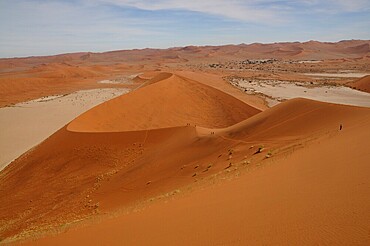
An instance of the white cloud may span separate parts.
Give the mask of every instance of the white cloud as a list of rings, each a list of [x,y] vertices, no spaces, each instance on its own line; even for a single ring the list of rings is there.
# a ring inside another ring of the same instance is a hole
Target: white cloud
[[[236,0],[189,0],[185,1],[181,0],[155,0],[151,1],[145,0],[97,0],[104,3],[108,3],[120,6],[127,6],[145,10],[182,10],[198,12],[213,15],[244,21],[262,23],[268,23],[272,21],[283,21],[284,16],[274,11],[273,4],[269,7],[259,5],[271,1],[263,0],[254,0],[250,1]]]
[[[183,10],[199,12],[238,20],[242,21],[262,23],[279,22],[283,22],[289,19],[289,15],[293,15],[297,12],[304,12],[308,10],[332,13],[365,11],[370,9],[370,0],[328,0],[324,1],[320,0],[185,0],[100,0],[84,0],[91,2],[99,2],[108,3],[120,6],[127,6],[145,10]]]

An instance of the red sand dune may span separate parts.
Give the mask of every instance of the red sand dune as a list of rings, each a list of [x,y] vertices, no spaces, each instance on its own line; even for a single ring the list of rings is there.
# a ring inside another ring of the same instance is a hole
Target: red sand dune
[[[107,69],[101,66],[84,66],[72,65],[62,62],[64,63],[44,63],[39,65],[33,66],[26,70],[5,72],[0,72],[0,107],[45,96],[60,94],[65,94],[73,92],[77,90],[96,88],[107,86],[105,85],[96,83],[96,81],[103,80],[109,74],[114,74],[114,67]]]
[[[169,188],[189,182],[193,174],[191,169],[186,171],[183,179],[172,175],[180,168],[172,169],[173,163],[180,165],[199,161],[213,152],[223,148],[223,145],[208,146],[206,139],[199,142],[194,126],[186,126],[187,122],[200,125],[224,126],[228,123],[233,124],[245,119],[259,111],[226,94],[197,82],[175,76],[153,84],[102,105],[90,111],[56,133],[37,147],[19,158],[7,167],[0,175],[0,181],[3,190],[0,200],[4,202],[0,212],[0,220],[6,225],[2,228],[2,236],[9,236],[31,228],[36,224],[39,229],[44,224],[51,224],[91,215],[96,209],[86,196],[100,195],[95,190],[98,185],[100,190],[114,188],[104,198],[107,202],[101,204],[100,209],[104,206],[118,206],[165,191]],[[136,111],[130,111],[129,107],[136,107],[146,101],[148,110],[152,110],[153,122],[146,122],[147,118],[143,119],[145,125],[135,125]],[[128,193],[122,197],[123,201],[114,202],[108,198],[114,191]],[[123,175],[127,177],[123,179],[117,178],[116,185],[105,187],[105,179],[111,179],[112,175],[117,177]],[[120,116],[119,112],[130,113],[127,118],[133,120],[125,125],[126,118],[121,118],[122,126],[114,119]],[[91,114],[100,118],[90,126],[84,119]],[[173,126],[177,127],[147,131],[134,131],[132,130],[152,128],[156,125],[160,127]],[[175,110],[177,106],[192,118],[186,120]],[[203,106],[187,110],[183,104],[196,106],[193,100]],[[145,188],[148,181],[155,183],[158,178],[158,184]],[[201,98],[194,98],[188,88],[194,88],[194,95]],[[102,111],[103,106],[117,111]],[[185,101],[175,104],[176,97]],[[97,129],[100,120],[106,124]],[[49,190],[45,193],[45,183],[48,183]],[[158,95],[172,100],[163,101]],[[218,167],[208,173],[215,172],[223,167]],[[104,118],[112,119],[111,125]],[[156,168],[159,163],[164,169]],[[110,131],[105,133],[100,133],[96,131]],[[60,202],[68,204],[66,208]],[[18,216],[25,213],[24,218]],[[122,130],[127,132],[112,132]],[[224,111],[224,117],[220,116]],[[237,111],[233,112],[234,107]]]
[[[94,244],[119,245],[147,245],[149,241],[151,245],[354,245],[369,245],[370,198],[369,179],[370,167],[368,163],[370,156],[365,144],[370,137],[369,116],[366,124],[359,124],[361,116],[351,124],[345,126],[343,132],[338,132],[298,150],[291,154],[278,157],[261,168],[254,170],[221,185],[207,187],[187,195],[176,198],[165,203],[159,202],[142,211],[105,220],[100,223],[69,230],[68,232],[29,243],[31,245],[72,245],[77,243],[84,245]],[[311,119],[309,114],[300,120]],[[352,110],[348,108],[339,111],[347,111]],[[301,122],[309,127],[307,121]]]
[[[305,99],[294,99],[261,112],[222,92],[193,80],[178,75],[160,74],[152,84],[101,105],[80,116],[41,144],[13,162],[0,175],[1,192],[0,201],[0,237],[8,239],[17,235],[22,239],[80,219],[95,218],[96,214],[107,215],[142,204],[147,207],[142,212],[119,215],[114,219],[101,218],[102,222],[74,228],[65,233],[28,243],[40,245],[92,244],[100,243],[118,245],[175,245],[234,244],[239,245],[284,244],[305,245],[320,244],[365,245],[369,243],[370,213],[369,164],[368,140],[370,136],[370,109],[317,102]],[[174,196],[174,200],[164,203],[149,198],[183,193],[184,195]],[[239,171],[241,175],[227,183],[218,177],[236,176]],[[263,153],[256,153],[260,146],[264,147]],[[197,189],[198,182],[203,183],[203,189]],[[191,187],[196,192],[184,192]],[[271,151],[270,159],[264,156]],[[220,185],[211,186],[214,181]],[[340,132],[340,123],[344,128]]]
[[[80,116],[69,124],[67,129],[71,131],[84,132],[111,132],[132,131],[183,126],[188,124],[211,128],[220,128],[229,126],[239,122],[259,112],[260,111],[251,107],[229,95],[198,82],[179,76],[167,73],[162,73],[153,78],[148,85],[127,95],[116,98],[108,102],[96,107]]]
[[[365,76],[360,79],[357,80],[349,84],[353,87],[359,90],[364,91],[370,93],[370,75],[366,76]]]
[[[122,64],[112,64],[108,65],[78,63],[74,62],[52,62],[55,57],[44,58],[45,63],[38,63],[41,58],[35,57],[33,58],[24,58],[24,60],[29,60],[30,64],[26,67],[22,67],[18,64],[14,64],[15,68],[8,70],[0,68],[0,107],[2,107],[21,102],[46,96],[58,94],[67,94],[78,90],[108,87],[124,87],[128,88],[135,87],[144,82],[139,79],[134,80],[135,85],[121,84],[106,84],[96,83],[102,80],[125,76],[134,73],[129,66]],[[66,58],[67,61],[71,60]],[[2,59],[0,59],[0,64]]]

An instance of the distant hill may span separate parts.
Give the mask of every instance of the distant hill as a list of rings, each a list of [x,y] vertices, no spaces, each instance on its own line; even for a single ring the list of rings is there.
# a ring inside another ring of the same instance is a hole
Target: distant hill
[[[54,63],[67,62],[73,64],[113,64],[118,62],[137,63],[146,63],[159,61],[165,63],[179,63],[191,61],[207,61],[256,58],[270,58],[281,59],[304,60],[316,60],[364,57],[370,55],[370,40],[346,40],[338,42],[321,42],[315,41],[274,43],[264,44],[260,43],[216,46],[195,46],[177,47],[165,49],[144,49],[122,50],[99,53],[84,52],[46,56],[19,58],[6,58],[0,59],[0,71],[4,68],[41,65],[39,64],[54,62]]]

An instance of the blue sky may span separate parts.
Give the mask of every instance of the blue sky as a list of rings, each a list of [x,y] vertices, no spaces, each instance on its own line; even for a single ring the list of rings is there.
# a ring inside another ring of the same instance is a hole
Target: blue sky
[[[345,39],[370,39],[370,0],[186,0],[51,0],[0,0],[0,57],[13,57],[37,55],[48,55],[71,52],[86,51],[96,52],[122,49],[145,48],[162,48],[191,45],[216,45],[260,42],[301,41],[315,40],[324,41],[337,41]]]

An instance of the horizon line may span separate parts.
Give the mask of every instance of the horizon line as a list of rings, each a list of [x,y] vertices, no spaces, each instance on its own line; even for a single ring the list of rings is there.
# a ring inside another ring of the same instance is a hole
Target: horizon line
[[[300,41],[285,41],[267,42],[239,43],[230,43],[214,45],[208,45],[206,44],[202,45],[198,45],[192,44],[181,46],[171,46],[163,48],[157,47],[134,48],[128,49],[107,50],[103,51],[74,51],[62,53],[58,53],[46,55],[28,55],[24,56],[4,57],[0,56],[0,60],[9,59],[20,59],[37,58],[57,56],[72,55],[80,53],[87,54],[101,54],[113,52],[130,51],[154,50],[166,50],[178,48],[195,47],[211,47],[234,46],[245,45],[262,44],[266,45],[275,44],[279,44],[300,43],[317,42],[322,43],[333,44],[342,42],[357,41],[370,41],[370,39],[343,39],[335,41],[322,41],[311,39],[310,40]]]

